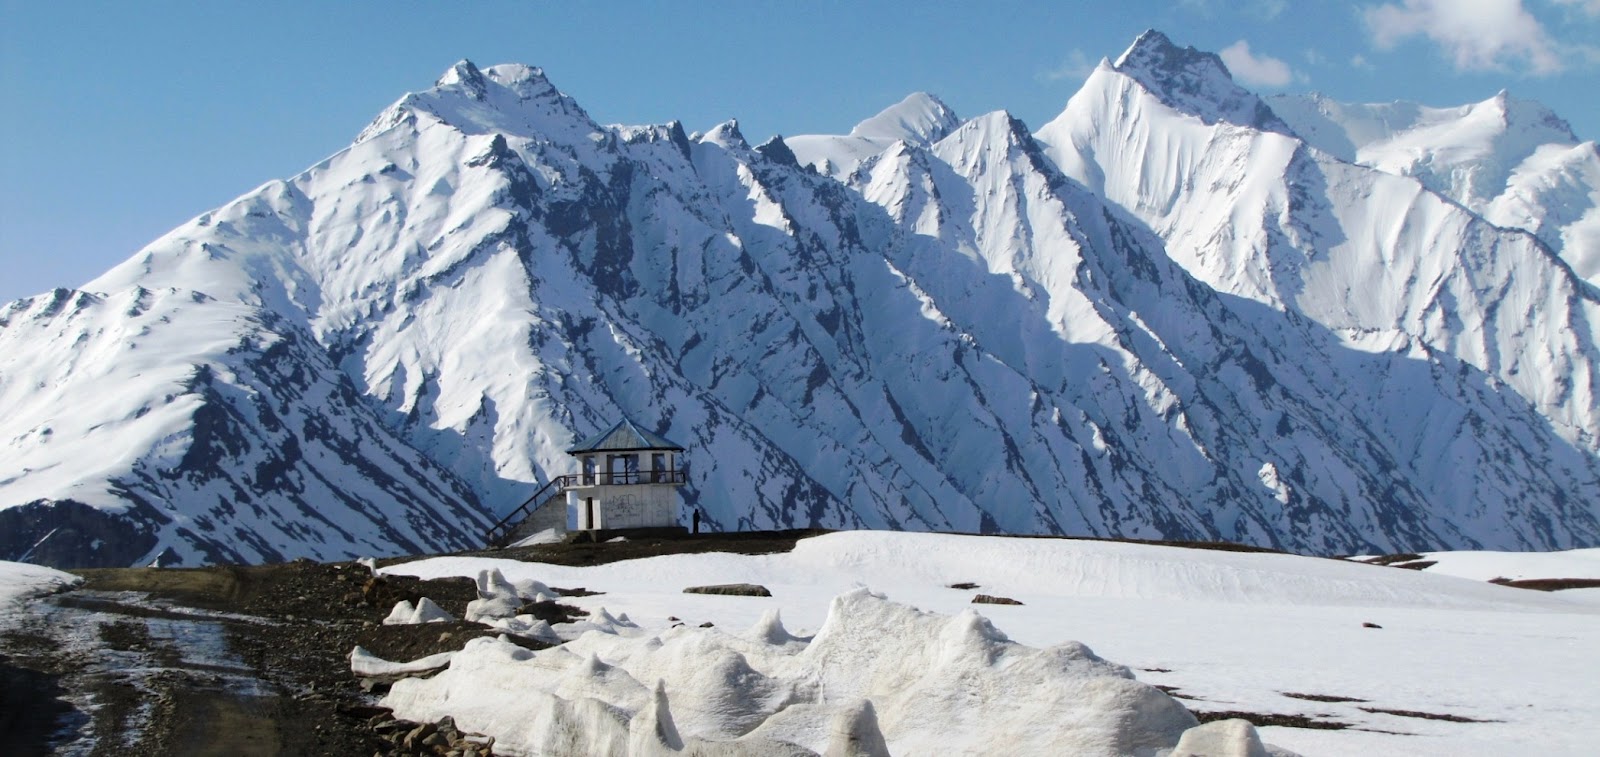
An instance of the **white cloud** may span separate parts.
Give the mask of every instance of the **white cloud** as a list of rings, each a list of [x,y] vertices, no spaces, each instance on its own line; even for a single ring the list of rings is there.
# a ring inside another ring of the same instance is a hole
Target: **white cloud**
[[[1565,6],[1576,6],[1587,14],[1593,16],[1600,16],[1600,0],[1552,0],[1557,4]]]
[[[1374,67],[1363,54],[1355,54],[1350,60],[1350,65],[1354,68],[1362,70],[1372,70]]]
[[[1080,82],[1086,79],[1095,70],[1096,62],[1092,60],[1080,49],[1073,49],[1065,61],[1056,67],[1039,73],[1035,76],[1039,82],[1050,83],[1065,80]]]
[[[1246,84],[1255,86],[1282,87],[1290,83],[1294,79],[1294,74],[1288,65],[1282,60],[1265,55],[1257,56],[1252,53],[1247,41],[1240,40],[1220,51],[1220,56],[1234,77]]]
[[[1277,18],[1287,7],[1287,0],[1258,0],[1250,4],[1247,8],[1264,20],[1271,20]]]
[[[1564,69],[1554,44],[1539,21],[1523,5],[1522,0],[1404,0],[1402,5],[1387,4],[1363,9],[1363,17],[1376,45],[1381,49],[1389,49],[1411,36],[1424,35],[1446,50],[1451,55],[1458,70],[1503,68],[1508,59],[1525,59],[1535,73],[1548,74]],[[1586,8],[1597,0],[1581,0]]]

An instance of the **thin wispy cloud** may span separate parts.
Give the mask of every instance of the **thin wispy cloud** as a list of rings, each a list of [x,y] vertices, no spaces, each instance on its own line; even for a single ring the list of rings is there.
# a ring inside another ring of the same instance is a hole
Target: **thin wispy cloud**
[[[1555,4],[1576,8],[1591,16],[1600,17],[1600,0],[1552,0]]]
[[[1092,59],[1080,49],[1073,49],[1069,54],[1066,60],[1059,65],[1038,73],[1035,78],[1042,83],[1053,83],[1063,81],[1070,81],[1076,83],[1080,83],[1088,77],[1094,70],[1097,64],[1097,60]]]
[[[1288,0],[1250,0],[1246,2],[1231,2],[1221,4],[1227,9],[1240,11],[1244,14],[1265,21],[1276,19],[1288,8]],[[1216,15],[1217,5],[1213,0],[1178,0],[1177,6],[1210,19]]]
[[[1252,86],[1281,87],[1286,86],[1294,80],[1294,72],[1283,60],[1266,55],[1257,55],[1252,53],[1248,41],[1240,40],[1220,51],[1219,55],[1235,78],[1244,83]]]
[[[1524,6],[1521,0],[1405,0],[1401,5],[1387,4],[1362,8],[1362,17],[1378,49],[1391,49],[1410,37],[1424,36],[1440,46],[1452,59],[1457,70],[1503,70],[1513,61],[1522,60],[1536,74],[1554,74],[1566,68],[1555,44],[1539,21]],[[1593,0],[1581,0],[1585,8],[1597,3]]]

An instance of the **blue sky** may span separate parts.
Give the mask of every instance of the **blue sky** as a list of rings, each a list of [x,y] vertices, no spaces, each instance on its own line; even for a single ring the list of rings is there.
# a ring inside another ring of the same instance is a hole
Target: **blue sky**
[[[297,2],[0,2],[0,302],[86,282],[176,225],[272,179],[287,177],[347,145],[371,117],[406,92],[424,89],[455,60],[536,64],[601,122],[655,123],[678,119],[693,131],[735,116],[752,141],[776,134],[839,132],[915,90],[933,91],[964,117],[1005,108],[1035,129],[1058,113],[1097,60],[1118,55],[1144,28],[1159,28],[1179,43],[1222,53],[1245,85],[1261,93],[1318,91],[1344,101],[1412,100],[1435,106],[1486,100],[1502,88],[1553,107],[1583,139],[1600,139],[1600,0],[1180,0],[1165,2],[716,2]]]

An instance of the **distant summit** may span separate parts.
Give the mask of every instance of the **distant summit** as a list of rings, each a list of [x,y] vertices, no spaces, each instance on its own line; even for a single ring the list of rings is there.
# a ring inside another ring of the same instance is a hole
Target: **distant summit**
[[[855,137],[896,140],[903,139],[922,144],[929,144],[943,138],[960,125],[961,121],[951,109],[935,96],[922,92],[916,92],[874,116],[859,123],[851,130],[850,136]]]
[[[855,126],[849,135],[803,135],[786,138],[786,142],[801,165],[808,165],[825,175],[844,179],[866,159],[882,152],[895,142],[902,141],[921,146],[931,145],[954,131],[963,123],[951,109],[936,97],[928,93],[916,92]]]
[[[1287,128],[1257,96],[1238,86],[1217,53],[1199,51],[1192,47],[1179,47],[1159,31],[1147,30],[1114,63],[1115,70],[1138,81],[1145,89],[1170,107],[1196,116],[1210,124],[1221,121],[1264,130],[1279,131]]]

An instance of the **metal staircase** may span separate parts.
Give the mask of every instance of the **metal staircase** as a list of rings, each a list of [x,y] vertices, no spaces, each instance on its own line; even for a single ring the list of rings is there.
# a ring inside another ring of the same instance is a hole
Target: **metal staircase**
[[[581,476],[577,474],[554,477],[519,506],[504,517],[487,531],[485,541],[489,548],[500,548],[506,546],[510,536],[521,523],[535,511],[556,499],[565,496],[566,490],[577,484]]]

